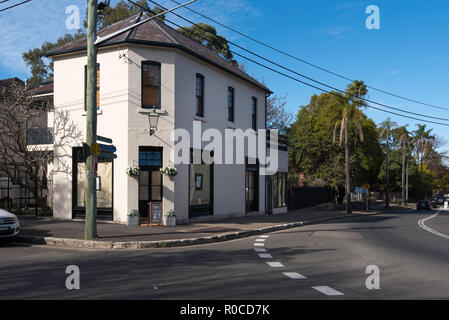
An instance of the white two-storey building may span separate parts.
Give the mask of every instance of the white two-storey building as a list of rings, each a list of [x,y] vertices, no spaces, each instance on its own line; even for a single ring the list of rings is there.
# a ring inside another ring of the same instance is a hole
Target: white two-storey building
[[[185,129],[193,137],[194,122],[199,121],[203,132],[207,129],[216,129],[225,136],[224,129],[265,129],[266,117],[266,97],[271,93],[268,88],[212,51],[157,20],[152,20],[130,31],[112,38],[99,47],[97,58],[98,67],[97,86],[98,135],[111,138],[117,149],[117,159],[99,159],[98,168],[99,183],[97,194],[98,217],[124,223],[130,210],[137,209],[142,217],[148,216],[150,202],[161,202],[163,214],[173,209],[179,223],[230,216],[243,216],[251,212],[286,212],[287,155],[285,150],[279,152],[279,169],[270,176],[260,175],[260,163],[245,159],[246,163],[236,164],[203,163],[191,164],[175,164],[171,155],[175,145],[173,134],[176,129]],[[69,110],[71,118],[84,133],[86,125],[85,96],[86,84],[86,39],[84,38],[53,50],[47,55],[54,60],[54,110]],[[67,154],[71,168],[70,172],[55,173],[53,177],[53,217],[66,219],[81,218],[85,215],[85,157],[80,141],[75,141],[69,150],[60,150],[54,146],[55,161],[61,161],[57,154]],[[146,18],[145,14],[139,14],[99,31],[99,37],[104,36]],[[159,116],[157,130],[150,135],[149,115],[154,109]],[[164,166],[176,168],[178,173],[175,177],[162,176],[159,170]],[[127,176],[126,170],[131,167],[140,167],[140,174],[136,177]],[[200,144],[191,143],[189,152],[205,148],[207,141]]]

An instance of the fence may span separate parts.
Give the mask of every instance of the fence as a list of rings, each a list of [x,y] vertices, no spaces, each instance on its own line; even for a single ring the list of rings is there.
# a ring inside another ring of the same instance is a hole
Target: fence
[[[35,201],[33,194],[28,190],[17,185],[15,185],[7,178],[2,177],[0,180],[0,208],[8,209],[17,208],[26,208],[34,205]]]
[[[331,189],[326,187],[297,187],[293,188],[289,188],[288,193],[288,210],[294,210],[332,202],[333,198],[333,194]]]

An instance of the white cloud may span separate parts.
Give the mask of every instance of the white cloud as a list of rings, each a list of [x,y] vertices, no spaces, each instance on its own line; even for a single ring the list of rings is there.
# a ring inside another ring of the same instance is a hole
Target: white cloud
[[[349,27],[341,26],[331,26],[333,27],[329,27],[326,29],[321,31],[320,34],[321,34],[338,39],[340,39],[344,38],[344,34],[350,30],[350,28]]]

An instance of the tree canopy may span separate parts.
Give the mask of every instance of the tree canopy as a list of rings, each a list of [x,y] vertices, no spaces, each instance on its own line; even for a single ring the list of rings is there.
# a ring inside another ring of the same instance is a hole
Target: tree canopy
[[[310,185],[319,184],[329,185],[335,189],[341,188],[344,184],[344,176],[345,164],[344,147],[333,143],[333,131],[335,123],[341,120],[348,102],[341,93],[326,93],[312,96],[309,104],[301,108],[294,123],[289,130],[290,164],[291,169],[298,172],[305,172]],[[361,185],[368,182],[372,186],[377,185],[377,178],[383,157],[378,141],[378,134],[375,123],[370,119],[358,108],[352,111],[356,113],[364,136],[364,143],[358,141],[359,132],[356,126],[349,127],[349,142],[351,153],[351,174],[353,181],[353,185]]]
[[[213,26],[203,23],[198,23],[189,27],[179,28],[178,31],[189,37],[194,40],[215,51],[221,55],[227,60],[236,65],[238,65],[236,61],[233,59],[233,55],[230,51],[228,42],[225,37],[218,35],[216,30]]]

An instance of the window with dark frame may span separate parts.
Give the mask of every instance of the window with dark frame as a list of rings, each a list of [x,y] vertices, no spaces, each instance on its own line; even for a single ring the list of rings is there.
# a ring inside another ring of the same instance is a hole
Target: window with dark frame
[[[205,164],[201,156],[202,150],[192,149],[190,151],[189,180],[189,217],[192,217],[204,215],[213,215],[213,196],[214,198],[213,187],[214,181],[213,177],[214,173],[214,164]],[[213,157],[213,152],[211,152],[209,157]]]
[[[230,122],[234,122],[234,93],[234,88],[230,87],[228,87],[228,121]]]
[[[141,83],[142,95],[142,108],[153,109],[161,109],[161,90],[160,92],[161,84],[161,64],[157,62],[148,61],[144,61],[142,64],[142,79]]]
[[[196,115],[200,117],[204,117],[204,76],[198,73],[196,75]]]
[[[283,172],[277,172],[273,177],[273,188],[274,202],[274,206],[275,208],[286,207],[287,205],[287,173]]]
[[[112,159],[98,158],[97,185],[96,191],[97,193],[97,219],[113,220],[113,196],[114,192],[113,179],[114,171]],[[82,147],[72,147],[72,154],[72,218],[85,218],[85,213],[86,165],[86,156]]]
[[[139,146],[139,168],[140,168],[138,180],[139,187],[138,191],[139,213],[141,217],[147,217],[149,214],[148,202],[161,202],[163,198],[163,178],[160,169],[162,167],[163,159],[163,150],[161,147]]]
[[[257,130],[257,99],[256,97],[252,97],[252,128],[253,130]]]
[[[100,65],[101,64],[97,63],[97,75],[96,102],[97,109],[101,108],[100,107]],[[87,65],[85,65],[84,68],[84,110],[87,111]]]

